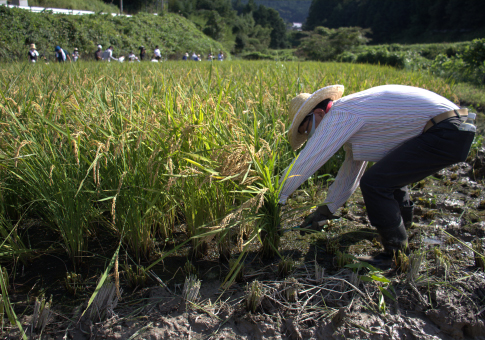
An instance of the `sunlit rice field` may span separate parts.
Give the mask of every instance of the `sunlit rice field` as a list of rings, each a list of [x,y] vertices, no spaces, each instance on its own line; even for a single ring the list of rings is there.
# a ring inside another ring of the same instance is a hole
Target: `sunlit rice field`
[[[83,264],[84,257],[93,253],[90,242],[101,233],[108,233],[119,239],[123,248],[136,263],[155,264],[170,253],[163,248],[171,238],[175,228],[183,228],[195,258],[205,256],[209,241],[215,241],[221,259],[228,260],[234,246],[242,250],[251,242],[261,242],[261,255],[268,257],[276,256],[280,237],[277,229],[281,222],[278,205],[279,176],[295,156],[286,139],[288,102],[300,92],[311,92],[331,84],[344,84],[348,94],[383,84],[404,84],[426,88],[457,102],[452,90],[443,80],[385,67],[331,63],[231,62],[181,62],[121,64],[117,63],[81,63],[74,64],[4,64],[0,71],[0,232],[2,236],[0,259],[4,265],[24,261],[46,251],[68,255],[74,269]],[[59,242],[45,244],[24,239],[24,230],[31,228],[56,234]],[[319,172],[335,174],[341,158],[339,153]]]
[[[443,80],[384,67],[330,63],[234,62],[168,62],[161,64],[139,63],[134,64],[104,63],[51,64],[47,65],[13,64],[3,65],[0,72],[0,106],[2,127],[0,137],[0,230],[4,238],[1,254],[4,261],[29,258],[33,252],[22,238],[22,227],[30,220],[42,221],[36,228],[48,228],[59,235],[58,251],[67,253],[75,265],[82,262],[83,255],[90,247],[88,239],[103,229],[118,236],[137,262],[154,258],[154,245],[163,243],[171,236],[174,226],[183,224],[197,255],[202,257],[207,239],[218,237],[221,257],[236,245],[222,239],[245,224],[256,231],[253,235],[264,243],[260,231],[276,227],[278,211],[263,211],[277,201],[279,175],[295,156],[286,139],[288,102],[299,92],[310,92],[330,84],[344,84],[348,94],[382,84],[405,84],[427,88],[455,101],[452,90]],[[338,168],[339,158],[335,158],[321,171],[334,172]],[[269,256],[274,255],[275,247],[266,245]],[[261,222],[268,213],[269,221]]]

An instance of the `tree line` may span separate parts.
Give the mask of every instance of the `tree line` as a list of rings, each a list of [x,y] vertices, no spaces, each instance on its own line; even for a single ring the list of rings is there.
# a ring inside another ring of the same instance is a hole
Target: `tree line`
[[[311,31],[320,26],[331,28],[348,27],[359,27],[371,29],[372,33],[371,38],[373,44],[399,42],[404,43],[421,42],[419,41],[434,42],[467,40],[482,37],[485,30],[485,21],[483,17],[485,10],[485,1],[481,0],[313,0],[310,8],[309,15],[304,26],[305,30]]]
[[[253,0],[246,1],[236,0],[192,0],[133,0],[124,2],[124,8],[129,12],[134,12],[146,10],[177,13],[192,21],[204,33],[215,40],[223,44],[225,48],[233,53],[260,51],[270,48],[277,49],[289,47],[286,35],[286,24],[277,10],[263,5],[259,5]],[[113,3],[113,0],[103,0],[107,3]]]

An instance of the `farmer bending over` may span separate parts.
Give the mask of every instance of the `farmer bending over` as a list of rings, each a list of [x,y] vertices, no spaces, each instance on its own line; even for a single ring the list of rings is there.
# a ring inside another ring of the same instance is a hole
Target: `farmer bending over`
[[[430,91],[414,87],[397,85],[384,85],[343,97],[344,87],[340,85],[324,87],[311,94],[301,93],[290,102],[289,118],[292,122],[288,132],[289,141],[293,150],[297,150],[306,142],[306,146],[294,161],[280,195],[280,203],[285,204],[288,196],[321,167],[343,146],[347,156],[333,184],[329,187],[326,199],[305,221],[302,227],[316,229],[320,221],[336,218],[333,213],[348,200],[359,184],[361,189],[370,222],[379,232],[385,251],[373,259],[389,263],[393,253],[407,248],[406,226],[411,225],[413,205],[410,199],[407,185],[420,180],[454,163],[465,161],[475,134],[458,129],[467,114],[467,109],[461,109],[450,101]],[[377,162],[365,172],[368,161]]]

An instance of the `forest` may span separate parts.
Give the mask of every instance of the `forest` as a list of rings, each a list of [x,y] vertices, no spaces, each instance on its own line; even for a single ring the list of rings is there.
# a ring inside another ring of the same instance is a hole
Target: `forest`
[[[329,28],[350,27],[368,28],[372,30],[371,38],[372,44],[393,43],[411,43],[463,41],[482,37],[485,30],[485,22],[482,17],[485,12],[485,2],[481,0],[313,0],[310,8],[309,15],[304,26],[304,30],[312,30],[318,26],[324,26]]]

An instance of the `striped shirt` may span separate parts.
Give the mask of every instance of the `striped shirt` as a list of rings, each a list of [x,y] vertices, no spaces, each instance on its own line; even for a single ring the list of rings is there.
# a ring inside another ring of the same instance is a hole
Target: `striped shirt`
[[[345,161],[341,167],[335,180],[329,188],[325,202],[332,213],[341,207],[357,188],[364,172],[368,161],[377,162],[398,146],[422,133],[424,127],[431,118],[443,112],[458,109],[455,104],[433,92],[420,88],[398,85],[384,85],[346,96],[334,102],[332,107],[319,124],[313,136],[307,142],[304,148],[292,163],[291,170],[280,194],[280,203],[286,203],[287,198],[306,180],[311,176],[322,166],[343,146],[346,153]]]

